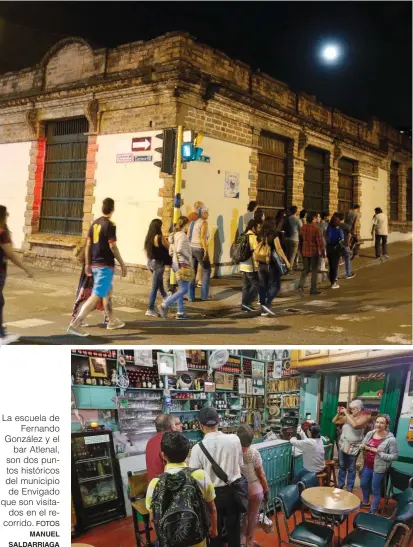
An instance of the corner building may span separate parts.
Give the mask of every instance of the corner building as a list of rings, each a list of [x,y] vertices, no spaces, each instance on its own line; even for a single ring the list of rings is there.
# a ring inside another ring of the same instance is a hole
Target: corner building
[[[180,125],[205,134],[201,145],[211,162],[191,162],[183,172],[183,213],[188,214],[197,200],[205,202],[210,209],[211,254],[217,275],[231,273],[230,250],[248,203],[253,198],[270,214],[275,215],[277,209],[291,205],[319,211],[346,211],[356,201],[362,208],[361,237],[368,240],[375,207],[381,207],[390,219],[390,242],[411,238],[412,218],[412,168],[411,139],[375,118],[365,123],[317,102],[315,97],[292,92],[287,85],[259,72],[255,73],[245,64],[196,41],[186,33],[170,33],[147,42],[137,42],[110,49],[94,49],[81,38],[67,38],[57,43],[35,67],[0,76],[0,202],[8,206],[15,247],[44,267],[74,269],[73,254],[94,219],[100,214],[101,200],[110,195],[116,202],[115,220],[122,254],[129,266],[129,275],[135,282],[144,281],[147,275],[143,244],[150,219],[160,216],[167,231],[173,216],[174,180],[153,164],[161,158],[155,150],[163,145],[158,136],[164,129]],[[225,181],[233,179],[238,185],[238,198],[225,197]]]

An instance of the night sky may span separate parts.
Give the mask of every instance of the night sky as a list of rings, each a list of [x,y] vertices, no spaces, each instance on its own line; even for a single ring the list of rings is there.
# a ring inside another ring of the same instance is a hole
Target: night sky
[[[112,47],[124,43],[152,38],[169,31],[182,30],[190,33],[201,41],[223,51],[232,58],[241,60],[285,83],[294,91],[303,91],[316,96],[326,106],[334,107],[352,116],[367,120],[372,115],[400,129],[411,128],[412,104],[412,2],[196,2],[0,2],[0,73],[19,69],[36,64],[51,45],[61,38],[71,35],[81,36],[96,45]],[[317,46],[330,37],[345,45],[345,60],[334,68],[323,65],[317,55]]]

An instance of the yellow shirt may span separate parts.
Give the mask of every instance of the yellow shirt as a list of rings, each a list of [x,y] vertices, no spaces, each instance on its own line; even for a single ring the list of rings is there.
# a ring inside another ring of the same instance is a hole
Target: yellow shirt
[[[243,272],[251,272],[258,271],[258,264],[254,259],[252,254],[250,258],[246,261],[240,263],[240,271]],[[245,234],[249,236],[249,241],[252,252],[254,251],[257,245],[257,236],[251,231],[249,231]]]
[[[207,504],[215,499],[215,489],[209,477],[205,471],[200,469],[192,471],[191,475],[197,482],[200,488],[204,500]],[[159,481],[159,477],[155,477],[149,484],[146,495],[146,507],[148,511],[151,511],[152,500],[154,491],[156,486]],[[174,474],[189,466],[184,462],[182,463],[168,463],[165,468],[165,473]],[[206,547],[206,539],[198,544],[191,547]]]

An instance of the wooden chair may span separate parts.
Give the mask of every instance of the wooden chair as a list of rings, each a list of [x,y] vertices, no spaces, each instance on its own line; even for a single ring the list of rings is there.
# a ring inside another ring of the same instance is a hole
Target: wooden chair
[[[132,472],[128,472],[128,489],[129,499],[131,503],[134,528],[137,547],[151,547],[152,545],[150,534],[151,530],[150,523],[150,516],[145,503],[146,492],[149,484],[147,472],[132,474]],[[139,522],[143,522],[143,530],[140,526]],[[145,536],[145,541],[141,540],[143,535]]]
[[[327,473],[324,471],[322,472],[317,473],[317,478],[319,482],[319,486],[327,486]]]
[[[327,474],[326,482],[326,486],[330,486],[332,485],[337,488],[337,480],[335,462],[334,460],[326,460],[325,463],[325,471]]]

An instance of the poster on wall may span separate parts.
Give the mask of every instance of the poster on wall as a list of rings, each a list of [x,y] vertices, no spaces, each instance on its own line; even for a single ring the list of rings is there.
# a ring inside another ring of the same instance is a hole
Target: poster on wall
[[[265,391],[264,387],[265,367],[264,362],[252,361],[252,389],[254,395],[264,395]]]
[[[233,390],[233,384],[234,376],[223,372],[219,372],[215,371],[215,377],[216,389],[219,390],[221,389],[226,390]]]
[[[273,379],[277,379],[282,377],[282,361],[274,361],[273,372],[272,377]]]
[[[152,350],[134,350],[134,364],[138,366],[147,367],[153,367],[153,365]]]
[[[224,197],[231,198],[239,198],[240,188],[240,174],[235,172],[225,172],[224,193]]]

